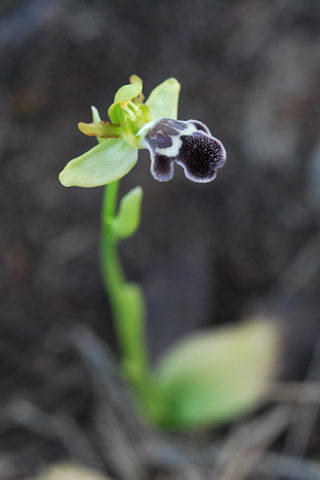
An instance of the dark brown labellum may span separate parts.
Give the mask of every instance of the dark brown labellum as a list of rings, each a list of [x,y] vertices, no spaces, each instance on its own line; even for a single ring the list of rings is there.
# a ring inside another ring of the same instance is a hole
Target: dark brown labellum
[[[212,181],[224,164],[226,160],[226,152],[224,147],[220,141],[211,135],[210,130],[202,123],[196,120],[182,121],[165,118],[157,121],[150,122],[151,126],[148,130],[144,137],[143,146],[149,149],[151,156],[151,172],[155,179],[159,181],[167,181],[172,179],[174,171],[174,162],[176,162],[184,168],[185,174],[191,181],[203,183]]]

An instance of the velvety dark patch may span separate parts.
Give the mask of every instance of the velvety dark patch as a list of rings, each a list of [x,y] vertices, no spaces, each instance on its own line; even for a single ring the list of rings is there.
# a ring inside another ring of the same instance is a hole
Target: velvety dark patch
[[[152,164],[152,173],[155,178],[159,181],[168,181],[172,179],[174,171],[173,166],[173,161],[174,159],[163,155],[155,154],[154,157]]]
[[[182,145],[179,151],[179,154],[176,160],[184,166],[190,178],[199,181],[209,181],[215,178],[218,172],[225,162],[225,153],[220,143],[212,137],[200,133],[196,133],[191,136],[181,136]]]

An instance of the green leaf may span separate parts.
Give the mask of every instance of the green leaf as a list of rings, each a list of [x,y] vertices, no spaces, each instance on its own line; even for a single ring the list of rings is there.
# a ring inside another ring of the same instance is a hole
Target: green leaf
[[[208,331],[192,335],[180,342],[170,350],[160,362],[156,372],[156,380],[157,386],[162,393],[161,398],[162,406],[166,406],[165,413],[157,422],[164,427],[189,428],[221,423],[229,420],[255,406],[262,397],[268,381],[274,372],[277,360],[278,342],[278,333],[274,325],[266,321],[256,320],[231,327]]]
[[[133,235],[139,227],[140,221],[141,205],[143,192],[141,187],[136,187],[129,192],[123,197],[121,201],[118,215],[113,219],[112,224],[112,231],[115,236],[119,239],[127,238]]]
[[[119,139],[108,139],[96,146],[84,154],[69,162],[59,176],[60,182],[65,186],[71,186],[92,187],[104,185],[112,182],[121,178],[131,170],[137,161],[138,154],[138,150],[129,145],[121,138]]]
[[[174,78],[170,78],[165,81],[156,87],[151,93],[147,101],[145,102],[149,109],[153,120],[164,118],[170,118],[177,119],[178,113],[178,108],[179,94],[181,86],[178,81]]]

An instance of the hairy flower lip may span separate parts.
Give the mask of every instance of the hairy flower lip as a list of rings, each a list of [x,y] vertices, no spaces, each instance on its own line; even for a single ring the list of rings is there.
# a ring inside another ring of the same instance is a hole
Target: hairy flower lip
[[[196,120],[181,121],[167,118],[151,121],[142,128],[138,133],[140,148],[148,148],[151,158],[151,173],[155,179],[162,182],[172,180],[174,172],[174,161],[182,166],[187,178],[195,182],[202,183],[206,183],[215,179],[219,171],[226,161],[226,151],[222,143],[216,138],[212,136],[210,131],[206,125]]]

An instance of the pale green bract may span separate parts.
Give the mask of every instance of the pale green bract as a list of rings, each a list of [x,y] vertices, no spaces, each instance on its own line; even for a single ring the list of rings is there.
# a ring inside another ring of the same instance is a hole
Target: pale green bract
[[[143,192],[141,187],[136,187],[126,194],[122,199],[120,203],[119,212],[115,217],[110,225],[113,233],[118,239],[122,239],[127,238],[133,235],[139,227],[140,221],[141,205]]]
[[[180,85],[176,79],[169,78],[152,91],[147,101],[143,103],[139,98],[142,88],[140,79],[120,88],[115,95],[114,102],[108,110],[111,121],[116,124],[120,124],[123,132],[122,138],[110,138],[106,139],[98,138],[99,144],[80,156],[69,162],[59,176],[60,182],[65,186],[94,187],[108,184],[125,176],[137,162],[138,154],[138,147],[133,146],[134,143],[139,144],[136,132],[153,119],[157,119],[163,117],[177,119],[177,114]],[[96,108],[92,107],[93,118],[94,122],[101,122],[100,116]]]

